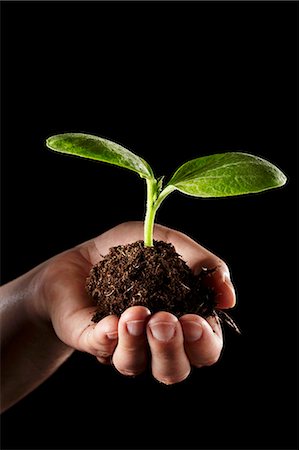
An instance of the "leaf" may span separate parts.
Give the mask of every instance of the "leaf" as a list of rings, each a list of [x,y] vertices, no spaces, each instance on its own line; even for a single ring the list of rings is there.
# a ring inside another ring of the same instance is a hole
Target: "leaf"
[[[172,187],[184,193],[195,196],[202,197],[222,197],[239,195],[259,192],[284,185],[286,182],[286,176],[273,164],[259,157],[245,153],[235,152],[218,154],[197,158],[189,161],[184,164],[176,171],[167,185],[169,189]]]
[[[58,152],[78,156],[85,158],[104,162],[126,168],[136,172],[143,178],[153,179],[154,176],[150,165],[144,160],[132,152],[116,143],[100,137],[82,133],[65,133],[49,137],[46,142],[47,147]]]

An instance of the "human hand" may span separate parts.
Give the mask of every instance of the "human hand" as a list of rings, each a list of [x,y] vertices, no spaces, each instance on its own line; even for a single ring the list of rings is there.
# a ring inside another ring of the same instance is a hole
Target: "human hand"
[[[151,368],[153,375],[157,380],[166,384],[178,383],[186,378],[190,372],[191,366],[200,367],[213,364],[219,359],[223,344],[221,326],[217,318],[211,317],[206,319],[194,314],[186,314],[178,319],[168,312],[161,311],[152,315],[148,309],[142,306],[129,307],[119,318],[111,314],[96,324],[91,321],[95,308],[85,290],[85,281],[92,266],[104,255],[108,253],[110,247],[143,239],[143,222],[129,222],[120,225],[87,242],[56,256],[42,265],[36,278],[42,294],[33,304],[36,314],[45,319],[50,319],[56,333],[60,340],[72,348],[92,354],[102,363],[112,363],[118,371],[125,375],[136,375],[144,371],[148,363],[148,346],[151,353]],[[156,224],[154,235],[155,239],[173,243],[177,251],[187,263],[194,273],[199,273],[203,267],[218,268],[210,279],[219,300],[218,307],[225,309],[235,305],[235,292],[231,282],[227,265],[216,256],[183,234]]]

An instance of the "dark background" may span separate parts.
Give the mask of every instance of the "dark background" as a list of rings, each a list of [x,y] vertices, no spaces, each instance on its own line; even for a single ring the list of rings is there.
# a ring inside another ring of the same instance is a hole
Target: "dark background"
[[[296,190],[297,168],[297,50],[296,46],[297,2],[190,2],[83,2],[2,2],[2,284],[13,279],[49,257],[127,220],[142,220],[144,212],[144,185],[141,179],[129,171],[50,153],[44,147],[44,140],[52,134],[69,131],[89,132],[117,141],[145,158],[159,175],[170,175],[181,163],[198,156],[227,151],[243,151],[264,157],[279,166],[288,175],[288,183],[284,188],[252,196],[219,200],[193,199],[174,192],[161,208],[157,222],[183,231],[219,255],[229,264],[238,295],[238,304],[233,313],[242,330],[241,338],[226,328],[226,345],[221,361],[211,368],[194,370],[189,379],[179,385],[168,387],[159,384],[147,373],[135,379],[124,378],[109,367],[100,366],[90,355],[75,353],[50,379],[2,416],[2,448],[107,448],[288,449],[296,447],[296,301],[297,203]]]

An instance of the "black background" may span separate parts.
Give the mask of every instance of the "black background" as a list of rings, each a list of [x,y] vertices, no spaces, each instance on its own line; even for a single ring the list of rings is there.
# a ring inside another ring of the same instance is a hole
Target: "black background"
[[[69,131],[93,133],[119,142],[145,158],[159,175],[169,175],[182,163],[197,156],[228,151],[243,151],[261,156],[277,164],[288,175],[288,183],[284,188],[252,196],[219,200],[200,200],[174,193],[161,207],[157,222],[183,231],[222,257],[230,266],[238,297],[234,315],[243,332],[241,338],[226,329],[226,343],[221,361],[211,368],[194,370],[189,379],[177,386],[165,387],[145,374],[133,380],[122,377],[111,368],[101,366],[89,355],[76,353],[46,382],[2,416],[2,448],[222,448],[288,449],[296,447],[296,260],[297,96],[296,2],[189,2],[83,2],[2,2],[2,284],[12,279],[53,255],[127,220],[143,220],[145,188],[141,179],[129,171],[50,153],[44,147],[44,140],[52,134]]]

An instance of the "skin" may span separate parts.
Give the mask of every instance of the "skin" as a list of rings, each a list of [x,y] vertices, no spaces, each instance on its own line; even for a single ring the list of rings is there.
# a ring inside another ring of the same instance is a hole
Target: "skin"
[[[209,366],[217,362],[222,352],[223,343],[221,326],[216,319],[210,318],[206,320],[196,314],[186,314],[179,319],[164,310],[153,314],[145,307],[135,306],[127,309],[119,319],[112,315],[106,317],[96,324],[90,321],[95,309],[85,291],[85,280],[91,268],[112,246],[130,243],[143,238],[143,222],[129,222],[121,224],[97,237],[58,255],[43,263],[24,275],[0,287],[1,343],[2,375],[1,379],[2,397],[2,411],[10,407],[34,389],[46,379],[76,350],[87,352],[96,357],[100,363],[111,364],[123,375],[132,376],[140,374],[150,364],[153,376],[160,382],[167,384],[179,383],[188,377],[192,366],[197,367]],[[211,268],[216,266],[218,270],[210,277],[209,282],[215,289],[218,296],[220,308],[232,308],[235,304],[235,292],[231,282],[228,267],[222,260],[185,235],[181,233],[156,224],[154,234],[155,239],[173,243],[177,251],[196,274],[204,267]]]

